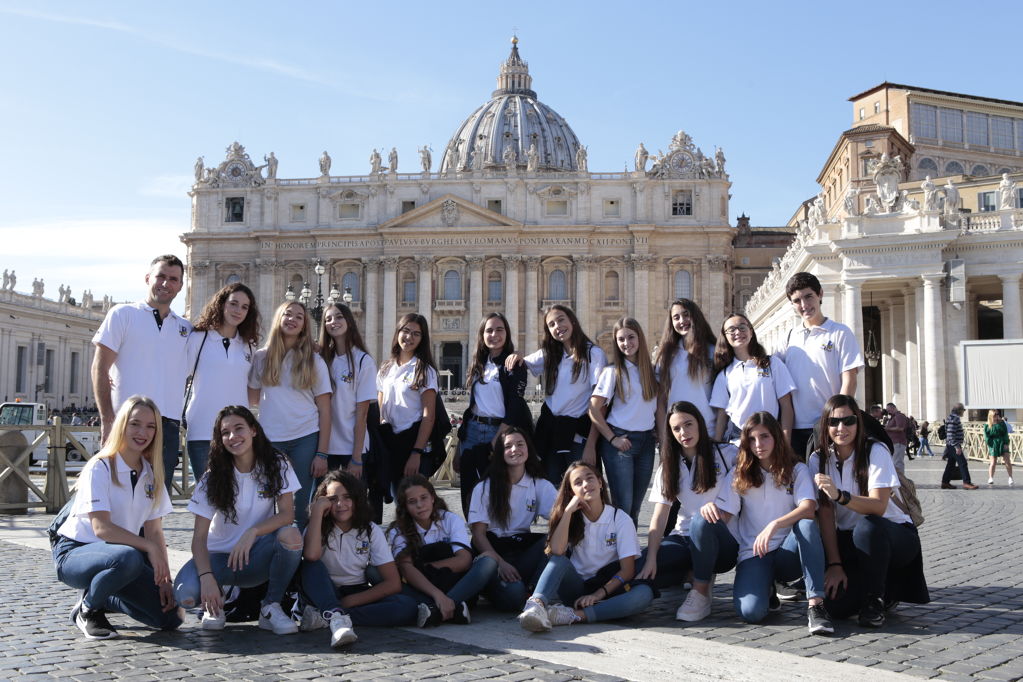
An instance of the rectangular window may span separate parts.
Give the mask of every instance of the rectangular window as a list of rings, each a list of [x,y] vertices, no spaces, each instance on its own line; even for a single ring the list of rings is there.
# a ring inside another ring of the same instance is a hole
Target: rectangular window
[[[1013,149],[1013,122],[1011,118],[998,116],[992,116],[990,120],[991,124],[991,143],[994,148],[1009,150]]]
[[[78,376],[79,370],[80,354],[77,352],[72,352],[70,359],[69,393],[74,394],[78,393],[79,378]]]
[[[1023,188],[1019,188],[1017,191],[1017,198],[1016,207],[1023,207]]]
[[[306,208],[305,204],[292,204],[290,207],[290,218],[291,222],[304,222],[306,219]]]
[[[487,202],[487,208],[491,211],[500,214],[502,213],[502,200],[498,199],[488,199]]]
[[[225,222],[243,222],[244,218],[244,197],[229,197],[225,199]]]
[[[49,349],[45,351],[44,378],[44,392],[49,393],[53,393],[53,386],[54,358],[54,351]]]
[[[567,200],[547,200],[545,206],[545,211],[547,216],[568,216],[568,204]]]
[[[1016,151],[1023,151],[1023,119],[1015,119],[1016,147]]]
[[[911,107],[911,127],[913,135],[920,138],[936,139],[938,137],[937,130],[937,108],[934,106],[914,103]]]
[[[693,194],[692,190],[678,190],[674,191],[672,197],[671,214],[674,216],[691,216],[693,213]]]
[[[880,103],[879,101],[874,103],[874,113],[876,114],[880,113]]]
[[[415,200],[405,200],[401,202],[401,213],[403,214],[415,209],[416,205]]]
[[[616,199],[608,199],[603,201],[603,215],[606,217],[620,217],[620,202]]]
[[[339,205],[339,219],[344,220],[358,220],[360,216],[360,204],[352,203],[343,203]]]
[[[946,142],[963,143],[962,117],[962,113],[959,109],[940,109],[940,138]]]
[[[859,120],[863,120],[865,117],[865,110],[864,108],[860,108],[858,114],[859,112]]]
[[[488,281],[488,294],[487,301],[491,303],[500,303],[502,300],[502,283],[500,279],[492,279]]]
[[[16,356],[16,372],[15,391],[18,393],[25,393],[27,389],[28,346],[18,346]]]
[[[996,211],[996,191],[978,192],[978,211],[983,212]]]
[[[966,112],[967,138],[967,142],[972,145],[989,146],[988,123],[988,115],[974,112]]]
[[[749,276],[741,276],[740,279],[740,285],[745,286],[751,285],[751,277]]]
[[[414,304],[416,301],[416,281],[411,279],[403,282],[402,302],[405,304]]]

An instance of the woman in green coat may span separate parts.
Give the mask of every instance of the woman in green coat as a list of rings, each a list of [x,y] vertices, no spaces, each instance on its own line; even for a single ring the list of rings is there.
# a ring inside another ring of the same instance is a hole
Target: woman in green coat
[[[1009,437],[1007,427],[997,410],[989,410],[987,422],[984,427],[984,432],[990,460],[988,485],[993,485],[996,465],[999,457],[1003,457],[1008,477],[1008,485],[1013,486],[1012,471],[1012,466],[1009,448]]]

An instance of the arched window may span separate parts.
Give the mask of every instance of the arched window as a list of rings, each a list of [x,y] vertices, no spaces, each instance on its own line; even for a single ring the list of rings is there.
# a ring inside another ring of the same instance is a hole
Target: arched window
[[[932,159],[924,157],[926,158],[921,159],[918,165],[918,168],[924,176],[928,174],[935,175],[937,174],[938,168],[936,162]]]
[[[353,301],[361,301],[359,289],[359,277],[357,273],[353,272],[347,272],[342,278],[341,292],[343,295],[346,291],[350,291]]]
[[[416,279],[414,273],[406,271],[402,276],[402,303],[406,305],[410,305],[415,303],[417,298],[416,283]]]
[[[606,272],[604,280],[604,295],[606,301],[612,301],[616,302],[620,300],[620,294],[619,290],[620,280],[618,273],[614,270]]]
[[[989,169],[986,166],[978,164],[973,167],[971,171],[971,175],[976,176],[985,176],[990,175]]]
[[[674,280],[674,298],[679,299],[683,298],[688,299],[692,299],[692,276],[690,272],[686,270],[680,270],[675,273]]]
[[[240,277],[237,273],[229,274],[225,280],[225,285],[228,285],[242,281]]]
[[[961,175],[965,173],[963,166],[957,162],[953,161],[946,164],[945,171],[945,175]]]
[[[550,272],[548,283],[548,298],[552,300],[568,300],[567,291],[566,276],[563,270],[557,269]]]
[[[452,269],[445,272],[443,279],[443,300],[461,300],[462,296],[461,279],[460,275],[457,270]]]
[[[502,279],[501,274],[497,271],[491,271],[488,276],[487,285],[487,301],[491,303],[501,303],[503,299],[502,284]]]

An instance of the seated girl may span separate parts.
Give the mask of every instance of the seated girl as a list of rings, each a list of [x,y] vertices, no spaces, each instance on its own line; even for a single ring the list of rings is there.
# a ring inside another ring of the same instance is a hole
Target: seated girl
[[[406,583],[403,593],[415,599],[418,603],[417,626],[424,627],[447,621],[467,625],[470,621],[468,601],[476,597],[492,579],[497,569],[497,562],[490,556],[473,557],[465,524],[461,518],[447,510],[446,502],[437,496],[433,486],[425,476],[414,474],[399,481],[395,503],[395,519],[389,526],[387,536],[400,572]]]
[[[417,605],[413,598],[401,594],[401,579],[382,529],[371,521],[372,514],[365,487],[354,474],[341,470],[330,472],[320,484],[315,493],[305,534],[305,546],[299,574],[301,630],[306,631],[328,626],[331,630],[331,647],[338,647],[358,640],[352,625],[381,626],[409,626],[416,621]]]
[[[628,513],[611,506],[606,484],[593,466],[582,461],[576,461],[570,464],[564,475],[552,510],[547,544],[548,562],[539,579],[535,590],[518,617],[521,627],[532,632],[549,632],[553,625],[568,625],[578,622],[594,622],[625,617],[643,611],[652,601],[654,594],[650,584],[631,581],[635,574],[635,560],[640,554],[635,527]]]

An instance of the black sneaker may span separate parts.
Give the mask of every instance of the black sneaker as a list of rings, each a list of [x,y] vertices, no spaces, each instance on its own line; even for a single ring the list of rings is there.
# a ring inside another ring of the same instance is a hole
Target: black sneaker
[[[830,616],[825,608],[822,604],[808,606],[808,630],[811,635],[817,635],[832,634],[834,631],[834,627],[831,621]]]
[[[775,593],[772,593],[769,598],[769,612],[775,612],[779,611],[781,606],[778,597]]]
[[[86,590],[82,590],[75,604],[68,617],[68,625],[77,625],[77,617],[82,607],[83,601],[86,594]]]
[[[859,624],[864,627],[879,628],[883,626],[886,619],[883,601],[879,598],[869,596],[859,612],[858,619]]]
[[[454,613],[449,622],[455,624],[461,624],[465,625],[470,624],[471,620],[470,615],[469,608],[466,602],[460,602],[456,605]]]
[[[439,625],[442,621],[442,615],[438,607],[424,603],[418,604],[417,619],[417,626],[422,628]]]
[[[787,583],[781,582],[776,583],[775,590],[778,598],[783,601],[799,601],[805,599],[805,582],[803,578]]]
[[[80,608],[75,618],[76,624],[88,639],[110,639],[118,636],[117,632],[109,622],[104,612],[97,610],[87,610]]]

